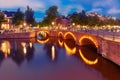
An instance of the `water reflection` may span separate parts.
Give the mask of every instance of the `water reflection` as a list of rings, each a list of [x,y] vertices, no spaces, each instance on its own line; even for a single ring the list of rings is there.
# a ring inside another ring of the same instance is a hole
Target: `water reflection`
[[[44,48],[43,48],[45,52],[46,53],[49,60],[49,61],[53,61],[51,62],[55,61],[54,62],[57,61],[58,56],[60,48],[58,47],[56,38],[51,38],[53,37],[49,38],[49,40],[45,45],[44,43]],[[40,42],[38,41],[37,39],[38,43]]]
[[[66,50],[67,55],[71,55],[76,53],[76,47],[70,48],[64,41],[64,46]]]
[[[63,47],[63,39],[62,38],[58,38],[58,43],[60,47]]]
[[[52,59],[54,62],[55,56],[55,47],[53,45],[51,49],[52,49]]]
[[[10,49],[11,47],[9,41],[8,41],[4,40],[6,41],[2,41],[1,46],[1,50],[4,54],[5,58],[6,57],[10,54]]]
[[[18,39],[12,39],[4,40],[4,39],[0,41],[1,46],[0,47],[0,57],[3,57],[1,59],[7,58],[11,57],[9,58],[13,58],[11,59],[19,65],[21,65],[21,63],[25,60],[23,59],[27,59],[27,61],[30,61],[33,57],[34,53],[33,55],[34,51],[34,46],[31,45],[33,45],[33,41],[32,43],[29,39],[22,39],[24,40]]]
[[[92,68],[93,68],[97,71],[101,73],[104,79],[105,80],[118,80],[120,79],[119,74],[120,74],[120,70],[119,66],[118,66],[111,62],[105,59],[99,55],[97,53],[96,47],[95,49],[94,47],[89,45],[85,46],[80,46],[82,47],[75,45],[74,41],[70,40],[64,40],[62,41],[61,41],[63,44],[62,46],[64,46],[66,51],[70,53],[72,55],[70,56],[75,56],[77,58],[81,60],[85,63],[87,67]],[[59,46],[61,46],[60,41],[59,38],[58,40]],[[76,47],[76,51],[73,51],[73,49],[75,49]],[[68,54],[67,52],[66,54]]]
[[[1,65],[1,64],[4,59],[4,54],[1,50],[0,53],[0,67]]]
[[[49,40],[49,38],[43,40],[41,39],[37,39],[37,42],[41,44],[44,44],[48,42]]]
[[[29,62],[31,61],[30,65],[25,68],[22,66],[20,70],[22,69],[27,71],[27,69],[29,74],[30,70],[32,75],[32,72],[35,73],[34,77],[36,77],[36,74],[38,75],[37,77],[39,78],[43,76],[39,76],[45,74],[44,76],[46,76],[47,73],[49,77],[51,74],[54,78],[54,76],[58,76],[56,72],[55,73],[56,70],[61,72],[61,75],[64,74],[64,77],[69,77],[69,80],[73,80],[75,78],[77,74],[78,76],[83,74],[84,76],[76,77],[78,78],[80,78],[76,80],[81,80],[81,79],[86,80],[88,78],[83,79],[83,77],[89,77],[89,75],[93,75],[92,77],[96,76],[96,74],[98,78],[100,76],[98,75],[102,75],[100,79],[97,80],[120,80],[120,75],[119,77],[120,72],[120,68],[111,62],[103,58],[99,55],[97,55],[96,50],[93,49],[88,47],[89,46],[80,46],[76,45],[74,40],[68,39],[64,39],[52,37],[42,40],[38,40],[22,39],[16,39],[0,40],[1,47],[0,48],[0,64],[2,63],[4,59],[8,58],[10,58],[19,66],[21,66],[22,63],[26,61]],[[68,73],[66,74],[72,73],[73,76],[69,75],[65,75],[64,73]],[[2,46],[4,46],[6,45],[5,49],[2,50]],[[58,77],[61,79],[59,80],[64,80],[63,77]],[[24,63],[23,65],[25,66],[29,64]],[[7,53],[7,57],[5,58],[5,53]],[[96,78],[92,79],[89,80],[96,80],[97,78],[95,79]],[[67,59],[63,59],[69,57],[69,59],[65,60]],[[89,72],[89,74],[84,74],[87,72]],[[8,55],[8,53],[10,49],[10,53]],[[56,64],[50,64],[52,63],[58,63]],[[54,72],[55,74],[52,75],[53,71]],[[91,72],[94,72],[94,74],[91,74]],[[49,80],[49,78],[47,79],[43,79],[45,80]],[[63,72],[61,69],[61,68],[63,69],[64,68]],[[7,48],[8,46],[9,44],[9,48]],[[26,75],[26,74],[23,75],[27,76]],[[45,41],[48,40],[47,42]],[[10,64],[9,67],[11,66]],[[56,79],[51,79],[54,80]],[[32,65],[32,69],[31,67]],[[24,71],[22,72],[24,73]],[[45,73],[46,71],[46,75]],[[37,78],[36,80],[38,80]],[[42,78],[41,80],[43,80]],[[68,80],[67,78],[66,80]],[[63,55],[64,54],[66,55]],[[52,72],[49,72],[50,71]],[[72,77],[74,78],[71,78]]]
[[[23,52],[26,56],[27,51],[26,47],[26,43],[25,42],[21,42],[21,44],[23,48]]]
[[[96,59],[92,61],[93,60],[88,60],[83,54],[81,50],[79,50],[79,53],[81,57],[86,64],[93,65],[98,63],[98,58],[96,58]]]

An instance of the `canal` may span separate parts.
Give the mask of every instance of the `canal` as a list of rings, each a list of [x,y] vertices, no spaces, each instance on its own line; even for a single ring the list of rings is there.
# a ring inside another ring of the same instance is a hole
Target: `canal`
[[[46,39],[34,39],[36,38],[30,39],[1,39],[0,42],[0,80],[120,80],[120,67],[110,61],[109,61],[105,59],[101,57],[103,56],[98,55],[95,48],[88,46],[80,46],[76,45],[74,40],[66,40],[59,38],[54,38],[50,37]]]

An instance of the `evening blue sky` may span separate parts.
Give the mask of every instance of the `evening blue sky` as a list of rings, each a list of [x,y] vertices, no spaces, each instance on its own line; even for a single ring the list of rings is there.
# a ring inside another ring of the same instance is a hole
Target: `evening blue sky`
[[[35,17],[37,21],[43,20],[42,19],[45,15],[45,10],[47,10],[50,6],[55,5],[59,6],[58,7],[58,10],[61,15],[65,15],[70,14],[74,12],[81,12],[81,10],[85,10],[87,12],[96,12],[100,14],[110,16],[114,16],[120,18],[120,0],[0,0],[0,9],[2,10],[15,11],[19,8],[21,8],[22,11],[25,11],[26,10],[26,6],[28,5],[33,9],[35,13]]]

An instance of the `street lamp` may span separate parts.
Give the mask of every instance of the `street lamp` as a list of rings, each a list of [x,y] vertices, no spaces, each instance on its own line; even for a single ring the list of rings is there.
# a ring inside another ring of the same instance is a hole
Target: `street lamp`
[[[74,30],[75,24],[76,23],[72,23],[73,30]]]
[[[54,26],[55,22],[53,22],[51,23],[53,28],[51,29],[54,29]]]
[[[25,21],[23,25],[26,26],[26,25]]]
[[[56,23],[52,22],[52,26],[53,25]]]
[[[73,26],[75,26],[75,23],[72,23]]]

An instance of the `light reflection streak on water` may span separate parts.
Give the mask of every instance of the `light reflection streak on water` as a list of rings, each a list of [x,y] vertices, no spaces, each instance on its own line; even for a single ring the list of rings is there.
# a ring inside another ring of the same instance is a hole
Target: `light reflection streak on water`
[[[67,55],[75,54],[76,50],[76,47],[72,48],[72,49],[68,47],[66,43],[64,41],[65,50],[66,48]]]
[[[21,42],[21,44],[23,48],[23,53],[26,54],[27,52],[26,43],[25,42]]]
[[[1,44],[1,50],[4,54],[5,58],[9,55],[7,54],[10,54],[10,47],[11,47],[9,42],[7,41],[3,41]]]
[[[51,49],[52,49],[52,59],[54,62],[55,56],[55,47],[53,45]]]
[[[79,48],[79,53],[81,57],[86,64],[93,65],[98,63],[98,58],[97,58],[93,61],[89,60],[86,58],[84,56],[80,49]]]
[[[29,43],[30,47],[31,49],[32,47],[33,46],[31,42]]]

